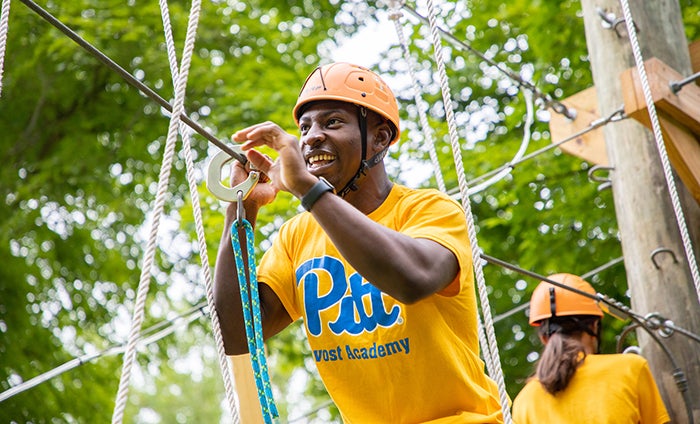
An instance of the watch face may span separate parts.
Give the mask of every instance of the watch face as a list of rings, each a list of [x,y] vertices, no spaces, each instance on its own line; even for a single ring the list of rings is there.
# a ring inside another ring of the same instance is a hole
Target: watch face
[[[323,177],[319,177],[319,180],[325,183],[333,192],[335,195],[335,187]]]

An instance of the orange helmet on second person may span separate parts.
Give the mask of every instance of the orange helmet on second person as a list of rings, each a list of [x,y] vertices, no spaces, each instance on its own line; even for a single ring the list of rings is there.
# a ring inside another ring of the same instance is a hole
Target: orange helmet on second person
[[[400,133],[398,105],[394,94],[385,82],[376,74],[367,68],[343,62],[338,62],[318,67],[308,76],[302,88],[296,104],[293,110],[293,117],[298,126],[300,116],[303,111],[303,106],[315,101],[328,100],[336,100],[355,104],[364,107],[377,113],[386,119],[393,127],[394,132],[391,143],[396,142],[399,138]]]
[[[602,317],[603,313],[595,300],[572,291],[554,285],[543,280],[536,288],[531,296],[530,303],[529,324],[535,326],[539,326],[541,321],[556,316],[573,316],[577,315],[598,316]],[[595,291],[591,285],[579,276],[567,273],[553,274],[547,278],[578,290],[595,295]]]

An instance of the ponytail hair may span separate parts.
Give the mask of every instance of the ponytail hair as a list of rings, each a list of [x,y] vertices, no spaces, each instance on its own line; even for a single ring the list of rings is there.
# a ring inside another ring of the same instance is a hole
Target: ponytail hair
[[[554,317],[542,321],[538,329],[540,337],[548,339],[536,368],[536,376],[546,391],[553,395],[566,389],[578,368],[584,360],[586,356],[585,348],[580,337],[582,332],[586,332],[600,339],[599,334],[595,334],[592,329],[594,325],[600,318],[595,316],[567,316],[565,317]]]

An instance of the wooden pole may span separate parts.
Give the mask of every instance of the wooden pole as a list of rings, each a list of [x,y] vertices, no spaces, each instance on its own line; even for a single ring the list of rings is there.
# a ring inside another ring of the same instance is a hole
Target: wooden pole
[[[700,308],[652,132],[636,121],[630,119],[603,127],[608,158],[614,169],[611,174],[614,199],[633,310],[641,314],[658,313],[678,326],[696,334],[700,333]],[[614,29],[605,29],[599,11],[623,18],[620,0],[582,0],[586,35],[593,77],[598,95],[600,116],[608,116],[622,105],[624,98],[621,88],[620,74],[635,64],[624,21]],[[644,58],[657,57],[686,77],[690,74],[691,66],[678,1],[629,0]],[[645,332],[638,331],[642,353],[648,360],[669,412],[673,423],[687,423],[686,408],[674,379],[672,366],[667,356]],[[685,336],[677,333],[662,339],[686,375],[690,400],[696,422],[700,422],[700,345]],[[700,208],[680,180],[676,179],[682,205],[697,257],[700,243]]]

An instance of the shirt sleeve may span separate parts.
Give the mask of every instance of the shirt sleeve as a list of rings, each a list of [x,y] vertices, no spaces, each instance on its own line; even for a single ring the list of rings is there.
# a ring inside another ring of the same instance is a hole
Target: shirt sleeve
[[[470,288],[473,283],[473,274],[471,250],[464,212],[460,205],[450,198],[437,191],[429,190],[424,198],[412,202],[410,206],[404,209],[400,231],[404,234],[414,238],[420,238],[432,240],[451,251],[457,258],[460,270],[454,281],[441,291],[440,294],[450,296],[457,294],[469,283]]]
[[[661,398],[656,384],[650,370],[646,360],[639,372],[638,386],[639,400],[639,407],[641,420],[641,424],[662,424],[670,422],[670,418],[668,414],[665,406]]]
[[[292,258],[286,247],[285,240],[289,239],[291,230],[288,222],[282,225],[270,248],[264,253],[257,270],[257,276],[259,283],[263,283],[269,286],[279,298],[290,317],[294,321],[301,317],[301,313],[297,301],[297,296],[295,288],[295,278]]]

